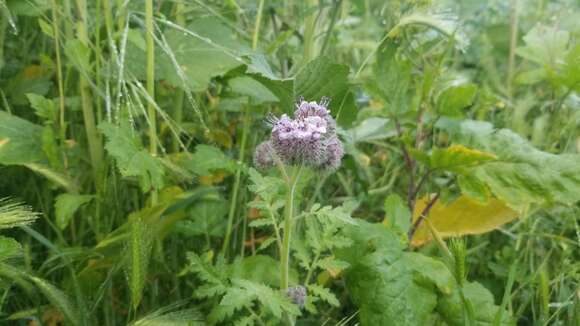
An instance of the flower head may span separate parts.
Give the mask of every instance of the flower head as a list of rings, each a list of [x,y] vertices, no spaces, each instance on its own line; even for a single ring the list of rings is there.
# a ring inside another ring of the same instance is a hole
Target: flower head
[[[307,296],[307,292],[305,287],[301,286],[296,286],[294,287],[289,287],[287,290],[287,295],[293,303],[297,305],[301,308],[303,308],[306,302]]]
[[[259,168],[266,168],[272,166],[276,157],[286,164],[302,164],[329,171],[334,171],[339,167],[344,152],[341,143],[336,134],[336,123],[327,108],[329,101],[324,97],[319,103],[301,100],[297,103],[293,119],[285,114],[278,118],[271,118],[272,131],[270,139],[257,147],[254,158],[255,165]]]

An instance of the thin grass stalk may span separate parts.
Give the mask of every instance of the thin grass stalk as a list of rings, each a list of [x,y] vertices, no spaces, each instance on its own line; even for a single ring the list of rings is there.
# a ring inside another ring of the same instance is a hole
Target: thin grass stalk
[[[146,0],[145,7],[146,5],[146,17],[145,22],[146,34],[147,56],[146,86],[148,95],[154,100],[155,98],[154,70],[155,66],[155,52],[154,54],[155,47],[153,35],[154,31],[153,24],[153,0]],[[156,114],[155,106],[149,100],[147,106],[147,111],[149,119],[149,150],[152,156],[157,156],[157,137]],[[151,200],[153,206],[157,203],[157,191],[153,190],[151,194]]]
[[[248,108],[244,106],[244,117],[243,124],[242,137],[240,145],[240,151],[238,163],[239,165],[235,177],[234,184],[230,206],[228,216],[228,222],[224,241],[223,246],[221,251],[223,256],[227,256],[228,251],[231,239],[231,235],[233,230],[233,223],[236,210],[237,202],[239,191],[242,171],[241,167],[243,163],[245,154],[245,149],[247,140],[247,136],[249,128],[249,115]]]
[[[100,179],[103,156],[103,151],[100,138],[97,131],[95,120],[94,111],[89,86],[90,85],[85,73],[79,72],[79,84],[84,122],[89,148],[90,155],[95,175],[95,184],[98,191],[100,188]],[[87,9],[86,0],[76,0],[78,12],[80,19],[77,25],[77,30],[79,41],[85,46],[90,48],[89,39],[87,29],[88,24],[87,21]]]
[[[185,96],[185,92],[179,88],[175,97],[175,106],[173,116],[175,122],[180,128],[183,118],[183,108]],[[186,23],[183,14],[185,8],[184,3],[178,1],[175,5],[176,23],[181,26],[185,27]],[[180,147],[180,143],[179,134],[175,134],[173,138],[172,147],[172,152],[179,152]]]
[[[314,55],[314,40],[315,36],[316,22],[317,15],[314,11],[307,16],[305,20],[304,43],[303,64],[305,64],[312,60]],[[309,10],[318,5],[316,0],[309,0],[305,2]]]
[[[61,141],[64,141],[66,137],[65,112],[64,84],[62,70],[62,64],[60,52],[60,36],[59,21],[58,6],[56,0],[52,0],[52,21],[53,35],[55,51],[56,59],[57,77],[57,81],[59,96],[59,113],[60,133]]]

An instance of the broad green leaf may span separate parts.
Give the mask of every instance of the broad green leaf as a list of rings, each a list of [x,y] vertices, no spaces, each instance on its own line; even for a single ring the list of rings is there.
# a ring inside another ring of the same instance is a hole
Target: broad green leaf
[[[356,117],[357,111],[354,101],[353,95],[349,90],[349,82],[348,78],[349,72],[349,67],[345,65],[333,63],[328,57],[319,57],[306,65],[297,75],[294,82],[294,92],[295,98],[302,96],[309,101],[318,101],[325,96],[330,98],[331,102],[329,108],[332,114],[340,125],[345,126],[350,126]]]
[[[276,287],[280,285],[280,279],[279,262],[269,256],[261,255],[255,255],[237,259],[234,263],[229,266],[228,265],[229,277],[233,279],[244,279],[256,282],[261,282],[269,286]],[[289,272],[289,282],[292,284],[298,282],[298,272],[294,269],[291,268]]]
[[[410,94],[411,82],[411,64],[409,61],[399,57],[397,53],[399,46],[399,41],[388,37],[379,48],[377,54],[377,66],[375,70],[376,88],[376,95],[384,99],[387,103],[387,112],[391,115],[397,115],[407,112],[410,108],[410,100],[413,96]]]
[[[562,154],[558,155],[538,150],[521,137],[508,129],[495,130],[490,123],[470,120],[458,121],[443,119],[437,124],[440,128],[448,132],[455,142],[495,155],[498,159],[469,169],[466,172],[487,186],[493,195],[515,208],[522,208],[531,204],[549,205],[558,203],[568,205],[578,202],[580,198],[580,155],[574,154]]]
[[[463,293],[465,297],[471,304],[474,308],[475,320],[477,326],[489,326],[494,325],[494,320],[496,315],[500,308],[494,304],[494,300],[492,294],[484,287],[478,283],[466,283],[463,288]],[[447,325],[452,326],[461,326],[465,325],[464,320],[464,313],[463,304],[460,297],[459,288],[456,288],[451,295],[442,297],[438,302],[437,310]],[[502,319],[499,324],[500,326],[516,325],[516,322],[511,318],[507,312],[502,313]]]
[[[280,101],[280,105],[286,113],[293,113],[296,99],[301,96],[308,101],[318,101],[324,96],[329,97],[331,100],[329,107],[330,111],[340,125],[346,127],[350,126],[356,117],[357,111],[353,95],[349,88],[349,67],[345,65],[335,63],[327,57],[320,57],[308,63],[308,64],[301,69],[293,79],[287,79],[283,80],[266,78],[263,74],[252,74],[252,77],[268,88]]]
[[[384,203],[385,217],[385,224],[392,228],[394,228],[403,234],[407,234],[411,224],[411,214],[408,207],[400,197],[396,194],[391,194],[386,198]]]
[[[447,205],[437,201],[432,207],[429,213],[428,218],[431,224],[442,237],[448,237],[459,236],[469,234],[479,234],[491,231],[506,223],[507,223],[518,217],[518,213],[510,208],[503,202],[495,198],[490,198],[485,202],[477,201],[465,196],[462,196]],[[431,234],[427,225],[423,222],[417,230],[412,240],[412,245],[420,245],[431,240]],[[417,220],[429,201],[429,198],[421,198],[416,203],[414,215],[414,220]]]
[[[364,120],[353,128],[348,130],[348,131],[352,138],[352,142],[357,143],[373,141],[380,140],[393,137],[397,135],[394,123],[389,119],[372,117]]]
[[[416,158],[426,164],[432,169],[437,169],[450,171],[460,173],[468,168],[480,165],[498,159],[494,154],[466,147],[465,146],[456,144],[446,148],[434,148],[429,156],[416,156]],[[427,161],[423,160],[428,157]]]
[[[547,66],[552,66],[563,58],[566,52],[566,48],[570,38],[569,32],[560,30],[555,27],[551,27],[538,24],[526,34],[523,38],[526,45],[517,49],[516,53],[524,58],[539,64]]]
[[[249,46],[236,37],[237,33],[213,17],[201,17],[190,23],[186,28],[190,32],[184,32],[174,28],[168,28],[163,35],[166,43],[156,44],[155,53],[156,59],[155,78],[159,80],[165,80],[175,86],[192,91],[203,91],[209,86],[210,80],[214,77],[223,75],[230,70],[245,63],[242,56],[252,53]],[[145,67],[146,57],[143,32],[139,30],[131,30],[128,36],[128,43],[125,60],[127,71],[139,79],[145,79],[146,75]]]
[[[56,198],[55,202],[55,206],[56,224],[61,230],[65,229],[68,225],[71,219],[79,208],[87,203],[95,197],[91,195],[65,194],[61,194]]]
[[[9,165],[19,165],[29,163],[40,163],[48,161],[42,149],[42,127],[0,110],[0,164]]]
[[[186,168],[193,173],[199,176],[203,176],[211,174],[211,172],[219,170],[224,170],[228,172],[235,172],[237,165],[233,159],[225,155],[219,148],[210,145],[200,144],[196,148],[194,153],[187,161],[183,163],[185,168]]]
[[[21,256],[23,253],[22,247],[19,242],[12,238],[8,237],[0,236],[0,263],[10,259]]]
[[[461,110],[471,105],[475,97],[477,90],[477,86],[472,83],[461,83],[459,84],[452,84],[441,92],[437,98],[436,104],[438,113],[442,115],[453,116],[461,115]]]
[[[438,293],[434,291],[435,285],[426,281],[425,275],[415,275],[413,265],[410,261],[415,260],[415,254],[403,253],[403,246],[396,235],[381,224],[371,224],[367,222],[361,223],[357,226],[347,227],[345,234],[354,241],[354,245],[348,248],[337,251],[338,257],[350,263],[351,267],[345,271],[346,285],[352,299],[359,309],[359,317],[361,325],[394,325],[399,326],[426,325],[437,304]]]
[[[266,87],[256,80],[250,77],[243,76],[241,77],[237,77],[229,80],[229,84],[233,92],[250,97],[253,103],[258,104],[266,103],[271,102],[279,102],[278,98]]]

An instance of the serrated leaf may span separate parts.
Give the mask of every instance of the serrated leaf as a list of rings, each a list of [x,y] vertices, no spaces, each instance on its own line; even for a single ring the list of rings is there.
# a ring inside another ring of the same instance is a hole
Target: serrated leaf
[[[456,200],[448,204],[437,202],[433,205],[429,213],[428,218],[431,224],[442,237],[448,237],[459,236],[469,234],[479,234],[491,231],[506,223],[510,222],[519,216],[519,213],[513,210],[500,200],[495,198],[491,198],[484,202],[477,201],[465,196],[461,196]],[[431,240],[431,234],[426,224],[422,223],[417,230],[412,240],[412,245],[420,245]],[[418,200],[415,207],[414,218],[415,222],[429,201],[429,198],[425,197]]]
[[[354,245],[348,249],[337,251],[337,256],[351,264],[350,268],[345,271],[345,277],[347,288],[353,301],[359,309],[359,319],[362,325],[392,325],[403,326],[426,325],[437,303],[437,295],[432,289],[432,285],[426,285],[421,282],[416,282],[413,271],[403,255],[403,246],[396,235],[381,224],[372,224],[362,221],[360,226],[346,228],[346,235],[353,239]]]
[[[61,194],[56,198],[55,202],[55,206],[56,224],[61,230],[65,229],[68,225],[71,219],[79,208],[87,203],[95,197],[91,195]]]
[[[336,297],[329,289],[319,285],[315,284],[309,284],[308,287],[309,293],[313,295],[318,297],[331,305],[336,307],[340,306],[340,303]]]
[[[133,134],[131,129],[128,125],[117,126],[110,123],[104,122],[99,127],[107,138],[106,149],[116,160],[117,166],[124,177],[138,177],[140,182],[141,189],[146,192],[152,189],[160,189],[163,185],[163,178],[165,171],[163,165],[158,158],[151,156],[148,152],[144,150],[138,138]]]
[[[556,27],[551,27],[538,24],[527,33],[523,38],[526,45],[517,49],[516,53],[524,58],[539,64],[550,66],[561,60],[566,52],[566,48],[570,38],[569,32],[557,29]]]
[[[233,284],[246,290],[248,294],[254,296],[274,317],[281,318],[283,312],[293,316],[299,315],[300,312],[297,306],[290,302],[289,298],[281,294],[280,292],[260,283],[253,282],[246,280],[238,279],[232,281]]]

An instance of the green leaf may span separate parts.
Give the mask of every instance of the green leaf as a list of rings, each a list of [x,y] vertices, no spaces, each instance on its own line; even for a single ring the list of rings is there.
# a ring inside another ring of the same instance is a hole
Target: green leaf
[[[385,217],[385,221],[388,221],[388,226],[393,227],[400,232],[406,236],[411,224],[411,214],[407,206],[400,197],[396,194],[391,194],[386,198],[384,203]]]
[[[196,147],[194,154],[191,157],[185,164],[185,166],[188,170],[197,175],[202,176],[208,175],[217,170],[224,170],[228,172],[235,172],[237,166],[236,161],[225,155],[219,148],[209,145],[201,144]]]
[[[230,70],[243,64],[242,56],[251,53],[250,47],[236,37],[237,33],[213,17],[204,17],[193,20],[186,28],[189,32],[184,32],[174,28],[170,28],[165,31],[164,37],[167,44],[157,45],[155,50],[156,64],[155,79],[163,79],[175,86],[191,91],[204,91],[209,85],[211,78],[222,75]],[[127,71],[139,79],[145,79],[145,70],[146,56],[142,31],[133,30],[130,35],[125,61]],[[175,57],[175,63],[171,57]]]
[[[562,59],[566,52],[566,48],[570,38],[569,32],[560,30],[555,27],[551,27],[538,24],[526,34],[523,38],[526,45],[517,49],[516,53],[522,57],[529,60],[542,65],[551,66]]]
[[[492,294],[479,283],[466,283],[462,289],[466,299],[469,300],[474,308],[475,319],[476,325],[493,325],[496,314],[500,308],[495,305]],[[459,288],[456,288],[451,295],[442,297],[438,303],[437,310],[447,325],[452,326],[460,326],[464,325],[464,311]],[[499,325],[516,325],[515,321],[511,318],[507,312],[503,312]]]
[[[67,58],[72,65],[82,74],[91,74],[91,63],[90,58],[91,50],[78,39],[71,39],[66,41],[64,51]]]
[[[377,66],[375,70],[376,87],[378,87],[376,94],[388,102],[387,111],[392,115],[397,115],[406,112],[410,109],[410,99],[413,96],[410,94],[411,72],[411,64],[408,60],[398,57],[397,53],[399,45],[398,41],[388,37],[379,48],[377,54]]]
[[[22,256],[23,252],[22,246],[15,239],[8,237],[0,236],[0,263],[10,259],[17,257]]]
[[[70,323],[74,325],[80,325],[80,317],[79,312],[76,307],[72,304],[66,294],[59,289],[54,286],[46,281],[40,278],[30,276],[29,278],[44,295],[48,298],[51,303],[59,309]]]
[[[271,91],[255,79],[245,76],[237,77],[229,80],[229,85],[233,92],[250,97],[250,98],[254,104],[261,104],[271,102],[278,102],[279,100]]]
[[[225,231],[225,220],[224,218],[228,211],[228,206],[226,201],[220,198],[213,198],[209,197],[197,202],[188,209],[189,218],[187,220],[180,222],[179,228],[182,233],[191,236],[205,235],[218,237],[223,235]]]
[[[354,98],[349,86],[349,67],[345,65],[335,63],[327,57],[320,57],[308,63],[308,64],[301,69],[293,79],[280,80],[270,79],[261,74],[252,74],[253,77],[265,86],[280,100],[280,104],[286,113],[293,113],[296,99],[301,96],[308,101],[318,101],[324,96],[329,97],[331,101],[329,108],[332,114],[340,125],[346,127],[351,126],[357,114],[357,109],[354,102]]]
[[[294,92],[295,98],[302,96],[307,100],[312,101],[316,101],[325,96],[330,98],[331,102],[329,108],[332,114],[340,125],[349,127],[355,119],[357,112],[353,95],[349,90],[349,82],[348,78],[349,72],[349,67],[345,65],[333,63],[329,58],[321,56],[307,64],[297,75],[294,82]]]
[[[46,162],[47,160],[42,148],[42,127],[0,110],[0,164],[9,165],[19,165],[29,163],[37,163]]]
[[[470,120],[456,121],[442,118],[437,125],[449,133],[455,141],[476,149],[495,155],[498,159],[469,169],[466,172],[487,186],[492,194],[515,208],[521,208],[533,203],[543,205],[556,204],[572,204],[580,201],[580,164],[580,155],[574,154],[563,154],[557,155],[538,150],[517,134],[507,129],[496,130],[490,123]]]
[[[443,299],[454,295],[456,288],[456,283],[453,276],[442,262],[418,253],[404,252],[405,247],[397,235],[381,224],[373,224],[361,221],[358,226],[350,226],[344,229],[344,234],[355,242],[351,247],[337,250],[337,256],[349,262],[352,266],[345,271],[346,284],[352,299],[359,309],[360,321],[362,325],[428,325],[439,302]],[[452,309],[461,308],[461,302]]]
[[[477,90],[477,86],[472,83],[460,83],[458,84],[452,84],[441,92],[437,98],[436,102],[437,108],[437,112],[442,115],[453,116],[458,116],[462,114],[461,110],[469,106],[473,103]]]
[[[250,296],[254,296],[272,315],[279,319],[281,318],[283,312],[293,316],[299,315],[300,312],[297,306],[292,303],[289,298],[280,292],[262,284],[242,279],[232,280],[233,285],[240,287],[246,290]]]
[[[160,189],[163,185],[163,178],[165,171],[163,165],[158,158],[151,156],[146,150],[142,149],[142,146],[138,138],[132,134],[132,129],[128,126],[117,126],[110,123],[104,122],[99,127],[107,138],[106,149],[116,160],[117,166],[124,177],[138,177],[140,182],[141,188],[144,192],[154,189]]]
[[[460,145],[453,145],[446,148],[434,148],[429,156],[428,166],[432,169],[440,169],[460,173],[466,169],[466,168],[478,166],[488,162],[496,160],[497,158],[494,154],[477,150]]]
[[[319,285],[315,284],[309,284],[308,287],[309,292],[313,295],[317,297],[318,297],[331,305],[335,307],[339,307],[340,306],[340,302],[339,301],[336,297],[329,289]]]
[[[57,122],[57,109],[55,104],[53,100],[48,99],[43,96],[31,93],[26,94],[26,95],[32,107],[35,111],[36,115],[42,118],[52,122]]]
[[[68,225],[71,219],[79,208],[87,203],[95,197],[91,195],[61,194],[56,198],[55,205],[56,225],[63,231]]]
[[[229,274],[231,279],[244,279],[256,282],[260,282],[273,287],[279,286],[280,282],[280,273],[279,268],[280,264],[276,260],[269,256],[261,255],[255,255],[238,259],[231,265],[229,267]],[[290,283],[298,281],[298,274],[295,270],[291,269],[289,273]]]

